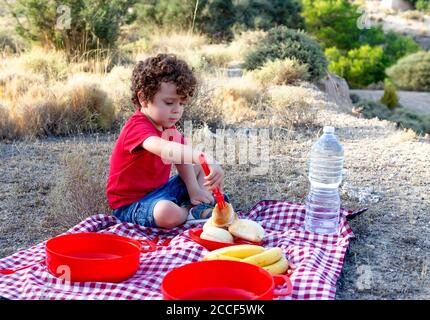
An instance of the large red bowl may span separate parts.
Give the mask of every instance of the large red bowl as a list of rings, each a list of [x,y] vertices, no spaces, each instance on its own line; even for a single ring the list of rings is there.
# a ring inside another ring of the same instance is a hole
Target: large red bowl
[[[50,273],[69,281],[86,282],[86,281],[99,282],[121,282],[131,277],[139,268],[141,252],[151,252],[156,250],[156,246],[153,242],[145,240],[139,241],[125,237],[111,234],[85,232],[83,233],[70,234],[58,236],[47,241],[46,246],[46,264]],[[149,246],[149,248],[143,248],[143,244]]]
[[[252,264],[237,261],[217,260],[210,260],[191,263],[172,270],[166,274],[162,281],[161,289],[164,299],[171,300],[270,300],[277,297],[290,295],[292,290],[292,283],[287,275],[272,275],[267,271],[260,267]],[[285,288],[278,290],[274,289],[278,285],[285,285]]]
[[[189,230],[189,235],[192,240],[197,243],[203,246],[210,251],[229,246],[244,244],[262,245],[263,241],[259,242],[253,242],[242,239],[235,237],[233,237],[234,241],[233,243],[229,243],[213,241],[200,238],[201,233],[203,232],[203,228],[195,228]]]

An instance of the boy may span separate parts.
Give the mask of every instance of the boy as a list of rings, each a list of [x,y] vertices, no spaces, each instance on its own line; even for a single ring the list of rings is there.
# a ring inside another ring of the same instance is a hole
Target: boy
[[[136,109],[134,114],[127,120],[115,144],[110,160],[110,168],[106,191],[110,207],[114,210],[112,214],[122,221],[139,224],[148,227],[174,228],[189,219],[205,219],[210,217],[214,203],[214,199],[210,191],[217,187],[223,188],[224,173],[220,166],[206,156],[211,171],[209,176],[205,176],[198,159],[199,152],[186,145],[184,138],[177,130],[175,125],[182,116],[184,106],[194,94],[197,83],[196,78],[185,62],[170,54],[160,54],[138,62],[132,73],[132,101]],[[179,174],[168,179],[173,161]],[[224,200],[229,201],[226,194]]]

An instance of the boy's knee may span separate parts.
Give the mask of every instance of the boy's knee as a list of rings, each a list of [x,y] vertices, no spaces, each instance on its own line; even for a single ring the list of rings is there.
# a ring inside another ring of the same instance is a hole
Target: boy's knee
[[[167,200],[161,200],[154,206],[154,217],[156,225],[160,227],[169,229],[178,226],[184,222],[186,218],[185,214],[182,209],[172,202]]]

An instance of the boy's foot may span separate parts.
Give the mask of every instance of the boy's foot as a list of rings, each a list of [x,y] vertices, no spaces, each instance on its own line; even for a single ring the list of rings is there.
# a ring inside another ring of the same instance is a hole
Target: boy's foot
[[[187,221],[198,222],[199,220],[204,221],[208,220],[211,217],[213,209],[214,209],[214,205],[210,204],[202,203],[198,205],[193,207],[189,210],[189,214],[187,218]]]

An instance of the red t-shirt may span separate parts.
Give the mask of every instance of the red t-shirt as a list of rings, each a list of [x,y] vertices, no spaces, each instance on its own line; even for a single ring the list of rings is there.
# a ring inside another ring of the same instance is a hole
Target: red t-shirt
[[[173,141],[185,144],[184,138],[177,130],[175,126],[168,128],[164,128],[164,132],[157,129],[151,121],[142,113],[137,109],[135,113],[129,118],[123,128],[113,149],[110,161],[110,169],[106,188],[106,192],[109,204],[112,209],[116,209],[122,206],[136,202],[148,193],[159,187],[168,181],[171,168],[171,164],[164,163],[160,157],[152,153],[147,150],[143,149],[142,144],[148,137],[155,136],[161,137],[167,140]]]

